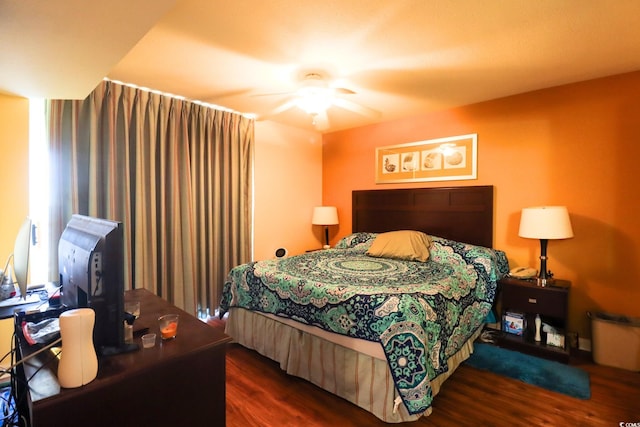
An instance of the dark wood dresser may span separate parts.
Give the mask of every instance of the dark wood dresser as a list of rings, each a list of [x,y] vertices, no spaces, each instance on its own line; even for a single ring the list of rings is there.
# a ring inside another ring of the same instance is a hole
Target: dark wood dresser
[[[46,351],[20,365],[18,371],[17,399],[21,399],[21,414],[28,418],[29,424],[35,427],[58,426],[178,426],[225,425],[225,349],[230,337],[145,290],[126,291],[125,299],[141,301],[141,313],[134,325],[134,331],[146,328],[158,335],[154,348],[142,348],[140,333],[134,334],[134,341],[140,348],[136,351],[99,358],[98,376],[90,383],[78,388],[61,389],[56,378],[57,360],[51,351]],[[177,338],[167,341],[161,341],[156,318],[166,313],[180,313]],[[21,355],[34,352],[18,338],[17,342]],[[23,386],[28,383],[28,390]]]

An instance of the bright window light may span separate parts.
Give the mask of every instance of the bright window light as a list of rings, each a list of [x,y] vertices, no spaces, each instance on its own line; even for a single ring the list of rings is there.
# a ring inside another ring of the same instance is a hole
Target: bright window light
[[[49,217],[48,213],[49,189],[48,183],[49,179],[48,152],[45,129],[45,103],[43,99],[30,99],[29,106],[30,115],[29,120],[29,214],[36,229],[36,245],[31,247],[30,256],[30,278],[29,283],[39,284],[48,282],[48,239]]]

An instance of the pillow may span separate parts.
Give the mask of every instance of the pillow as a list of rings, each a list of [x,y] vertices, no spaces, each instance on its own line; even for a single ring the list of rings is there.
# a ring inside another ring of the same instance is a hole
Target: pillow
[[[429,257],[429,248],[431,241],[429,237],[423,232],[408,230],[397,231],[382,233],[377,236],[369,249],[366,253],[371,256],[378,257],[382,257],[405,260],[412,260],[426,262]]]

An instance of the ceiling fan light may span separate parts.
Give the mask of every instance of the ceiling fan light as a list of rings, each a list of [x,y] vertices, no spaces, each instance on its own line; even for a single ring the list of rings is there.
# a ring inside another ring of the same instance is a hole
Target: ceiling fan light
[[[311,115],[316,115],[325,112],[332,104],[332,95],[331,90],[325,88],[311,87],[306,87],[298,90],[298,97],[296,101],[296,105],[305,112]]]

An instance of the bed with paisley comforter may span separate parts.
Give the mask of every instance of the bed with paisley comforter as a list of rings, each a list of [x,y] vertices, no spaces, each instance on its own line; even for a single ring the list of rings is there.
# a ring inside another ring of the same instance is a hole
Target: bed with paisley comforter
[[[232,269],[224,286],[220,315],[228,313],[227,332],[237,342],[279,362],[282,368],[354,403],[387,422],[411,421],[431,413],[431,404],[441,385],[473,350],[473,341],[481,331],[486,317],[493,305],[498,279],[509,271],[505,253],[484,246],[456,241],[414,230],[398,232],[356,232],[341,239],[333,249],[322,250],[286,258],[247,263]],[[394,246],[402,238],[401,251]]]

